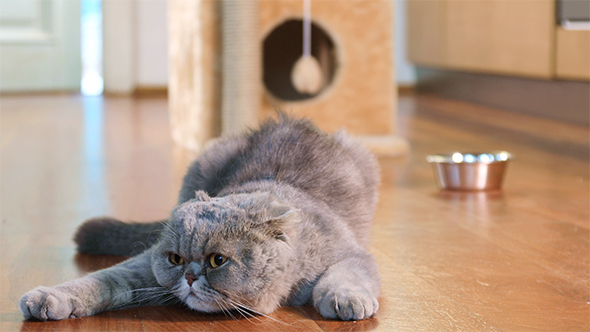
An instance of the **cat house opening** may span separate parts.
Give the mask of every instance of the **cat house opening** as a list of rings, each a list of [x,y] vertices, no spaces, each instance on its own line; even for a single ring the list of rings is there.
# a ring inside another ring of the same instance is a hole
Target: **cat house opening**
[[[289,19],[275,28],[265,37],[263,45],[263,80],[265,88],[276,98],[287,101],[299,101],[312,98],[322,93],[332,84],[337,68],[337,55],[334,43],[326,31],[313,22],[311,26],[311,55],[316,58],[320,65],[323,79],[323,86],[318,92],[312,95],[298,92],[293,85],[291,78],[293,67],[303,52],[303,22],[299,19]]]

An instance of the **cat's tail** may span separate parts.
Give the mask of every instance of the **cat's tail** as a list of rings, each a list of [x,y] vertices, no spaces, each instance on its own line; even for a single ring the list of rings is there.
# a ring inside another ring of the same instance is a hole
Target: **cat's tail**
[[[101,254],[125,256],[134,256],[139,254],[149,248],[158,241],[160,232],[165,226],[165,220],[147,223],[128,223],[109,217],[99,217],[87,220],[79,227],[74,236],[74,240],[77,245],[78,252],[93,254]]]

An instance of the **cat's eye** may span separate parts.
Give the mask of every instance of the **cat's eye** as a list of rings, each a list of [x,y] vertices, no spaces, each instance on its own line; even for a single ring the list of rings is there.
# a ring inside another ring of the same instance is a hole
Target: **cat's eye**
[[[216,268],[222,265],[227,261],[227,257],[223,255],[215,253],[209,256],[209,264],[212,268]]]
[[[180,256],[178,254],[170,253],[168,258],[170,262],[171,263],[175,265],[180,265],[184,264],[184,259]]]

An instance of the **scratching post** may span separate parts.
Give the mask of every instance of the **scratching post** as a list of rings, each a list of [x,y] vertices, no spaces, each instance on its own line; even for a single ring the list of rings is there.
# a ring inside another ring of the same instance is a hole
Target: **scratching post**
[[[169,113],[172,136],[175,142],[190,150],[197,151],[203,148],[207,141],[220,135],[220,60],[220,37],[218,4],[214,1],[206,0],[169,0],[169,58],[170,62],[169,93]]]
[[[223,133],[234,133],[268,116],[274,116],[277,108],[295,115],[311,118],[323,131],[332,132],[344,128],[353,135],[358,137],[375,152],[386,155],[402,155],[408,152],[408,143],[396,135],[396,86],[394,80],[392,21],[392,0],[311,0],[311,55],[319,65],[322,83],[319,89],[296,88],[292,80],[293,67],[303,53],[303,0],[250,0],[246,1],[184,0],[170,0],[170,47],[171,55],[170,104],[171,119],[175,140],[185,146],[194,149],[223,129]],[[202,117],[203,122],[193,122]],[[195,39],[188,42],[189,35]]]
[[[260,49],[258,39],[258,20],[259,10],[257,1],[246,1],[222,0],[222,7],[222,134],[229,134],[241,131],[246,127],[254,127],[257,123],[260,110],[260,99],[261,87],[259,83],[260,77]]]

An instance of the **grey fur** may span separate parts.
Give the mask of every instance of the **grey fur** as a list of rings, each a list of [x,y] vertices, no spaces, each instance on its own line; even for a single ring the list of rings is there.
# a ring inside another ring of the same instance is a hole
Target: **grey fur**
[[[206,312],[236,310],[244,315],[251,313],[268,314],[281,305],[313,304],[322,316],[335,319],[356,320],[371,317],[377,312],[379,291],[378,269],[367,249],[371,221],[377,197],[378,173],[374,157],[342,131],[332,136],[322,133],[306,120],[297,120],[281,115],[279,121],[268,121],[259,129],[240,136],[220,139],[212,144],[189,168],[181,190],[178,204],[167,223],[138,224],[130,225],[111,219],[96,219],[89,221],[78,230],[75,240],[80,251],[95,253],[133,254],[133,243],[153,244],[148,250],[118,265],[52,288],[39,287],[24,295],[21,301],[21,309],[27,318],[60,319],[90,315],[101,311],[139,304],[160,304],[177,299],[194,309]],[[159,233],[158,241],[154,241],[154,233]]]
[[[119,220],[108,217],[98,217],[86,221],[83,225],[79,227],[74,237],[74,241],[77,245],[77,250],[84,253],[97,254],[102,254],[126,256],[135,256],[148,249],[158,241],[160,232],[164,226],[165,220],[149,223],[125,223]]]

